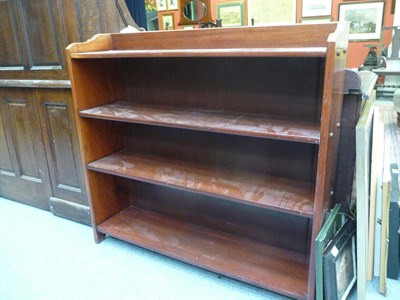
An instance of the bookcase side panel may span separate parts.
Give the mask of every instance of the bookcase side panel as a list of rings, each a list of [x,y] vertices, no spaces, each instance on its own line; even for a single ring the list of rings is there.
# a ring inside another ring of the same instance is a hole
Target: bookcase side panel
[[[340,132],[340,124],[343,96],[343,91],[346,61],[346,49],[338,47],[336,43],[332,41],[328,43],[326,64],[325,67],[325,75],[323,101],[322,111],[321,136],[317,174],[316,189],[313,226],[311,235],[312,239],[310,255],[309,285],[308,287],[309,295],[314,295],[315,289],[315,239],[322,225],[324,214],[331,206],[333,193]],[[340,45],[341,41],[337,43]]]
[[[91,210],[92,223],[97,243],[104,237],[96,229],[97,226],[126,207],[129,201],[126,197],[121,196],[121,189],[116,179],[112,176],[89,171],[86,168],[87,163],[115,152],[125,147],[122,133],[129,129],[121,123],[107,122],[86,119],[79,117],[79,111],[99,105],[113,102],[117,99],[124,99],[125,83],[120,74],[121,67],[119,61],[90,60],[70,60],[69,62],[72,86],[73,86],[74,108],[78,131],[80,146],[83,155],[82,156],[90,206]]]

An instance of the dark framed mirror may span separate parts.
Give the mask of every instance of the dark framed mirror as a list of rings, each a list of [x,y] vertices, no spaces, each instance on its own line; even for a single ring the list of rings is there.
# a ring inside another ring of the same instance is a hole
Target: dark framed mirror
[[[209,0],[180,0],[179,4],[180,6],[180,20],[178,25],[188,25],[197,24],[200,22],[212,22],[211,15],[211,8]]]

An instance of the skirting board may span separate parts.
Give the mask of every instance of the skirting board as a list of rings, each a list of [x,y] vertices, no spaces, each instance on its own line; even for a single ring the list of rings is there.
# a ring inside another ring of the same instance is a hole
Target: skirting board
[[[88,225],[91,225],[90,208],[87,206],[82,205],[67,201],[54,197],[50,197],[49,201],[51,210],[54,215],[72,220],[81,223]]]

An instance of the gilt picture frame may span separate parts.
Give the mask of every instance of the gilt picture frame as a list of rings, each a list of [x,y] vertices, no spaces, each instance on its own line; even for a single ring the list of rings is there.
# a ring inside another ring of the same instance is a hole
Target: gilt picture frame
[[[244,18],[244,1],[237,1],[239,2],[220,3],[216,5],[217,11],[217,19],[222,20],[222,23],[224,27],[230,27],[241,26],[245,25]]]
[[[179,0],[164,0],[167,2],[167,6],[168,10],[177,10],[178,8],[178,4]]]
[[[175,29],[174,18],[174,14],[172,13],[170,14],[164,14],[161,16],[162,24],[162,30],[173,30]]]

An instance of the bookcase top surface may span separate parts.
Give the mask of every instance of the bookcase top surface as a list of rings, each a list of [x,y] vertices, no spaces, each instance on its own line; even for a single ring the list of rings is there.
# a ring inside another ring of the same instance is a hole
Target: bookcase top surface
[[[312,47],[307,48],[259,48],[255,49],[243,48],[211,49],[166,49],[158,50],[160,49],[134,50],[119,50],[99,51],[79,53],[73,53],[71,57],[75,59],[94,58],[129,58],[152,57],[220,57],[224,56],[245,57],[325,57],[326,51],[325,47]]]
[[[83,43],[72,44],[67,48],[73,59],[82,58],[108,58],[141,57],[222,56],[302,56],[325,57],[328,42],[335,42],[336,34],[342,26],[338,23],[327,23],[325,24],[301,24],[281,26],[271,26],[203,29],[129,33],[100,34]]]

